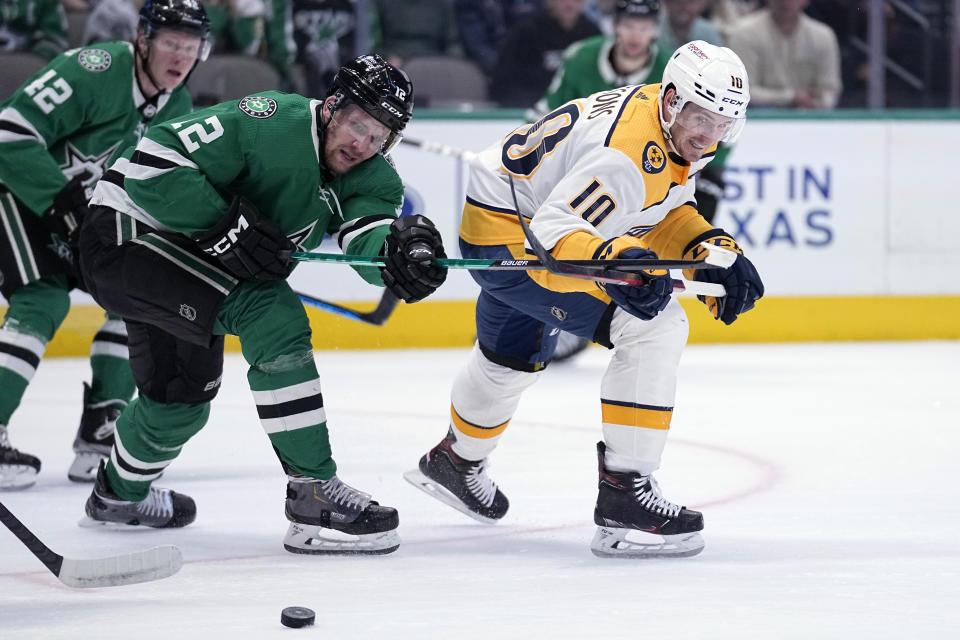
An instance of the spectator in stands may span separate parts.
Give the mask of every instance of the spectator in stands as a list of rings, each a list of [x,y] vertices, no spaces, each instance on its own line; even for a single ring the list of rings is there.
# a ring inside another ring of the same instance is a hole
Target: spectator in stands
[[[302,64],[305,85],[303,91],[305,95],[318,98],[325,97],[338,69],[355,56],[356,10],[352,0],[272,0],[287,4],[290,11],[296,63]],[[371,45],[373,49],[379,36],[376,9],[371,1],[367,5],[370,16]],[[268,42],[268,52],[276,47]]]
[[[615,10],[616,0],[587,0],[584,10],[584,14],[596,24],[604,35],[612,36],[614,32]]]
[[[280,76],[280,84],[279,89],[286,92],[293,92],[302,93],[303,87],[296,84],[293,75],[293,66],[296,54],[296,47],[293,31],[292,8],[293,0],[265,0],[266,10],[261,56],[271,64]]]
[[[741,58],[747,70],[751,83],[751,104],[758,106],[788,107],[804,109],[831,109],[836,105],[841,92],[840,57],[836,35],[828,26],[803,14],[808,0],[767,0],[767,7],[746,17],[731,31],[729,45]]]
[[[600,34],[599,28],[583,14],[584,0],[545,0],[541,11],[512,28],[508,34],[491,79],[491,97],[503,107],[530,107],[544,94],[554,74],[561,66],[564,50],[575,42]]]
[[[265,19],[267,15],[267,8],[263,0],[205,0],[205,5],[210,19],[211,33],[214,38],[214,53],[230,53],[256,56],[259,52],[263,37]]]
[[[561,68],[556,73],[546,94],[535,106],[535,119],[571,100],[625,85],[658,83],[672,52],[657,47],[658,19],[661,4],[660,0],[615,0],[614,36],[599,35],[573,44],[566,50]]]
[[[387,60],[395,66],[402,67],[407,60],[419,56],[449,55],[462,56],[452,5],[449,0],[405,0],[401,3],[394,0],[376,0],[375,5],[379,16],[382,41],[379,49]]]
[[[663,7],[658,44],[663,49],[672,52],[689,41],[700,40],[720,46],[724,45],[724,40],[714,25],[703,16],[708,7],[709,0],[663,0]]]
[[[761,4],[761,0],[711,0],[706,15],[723,38],[727,40],[730,29],[743,17],[757,10]]]
[[[85,26],[82,41],[84,45],[100,42],[120,41],[133,40],[136,33],[139,17],[139,12],[145,0],[100,0],[88,16]]]
[[[67,22],[65,12],[60,0],[33,0],[29,2],[3,0],[0,12],[0,52],[29,52],[50,60],[67,48]]]
[[[477,63],[488,77],[492,75],[508,31],[516,24],[532,16],[540,9],[541,0],[453,0],[454,11],[462,45],[467,56]]]

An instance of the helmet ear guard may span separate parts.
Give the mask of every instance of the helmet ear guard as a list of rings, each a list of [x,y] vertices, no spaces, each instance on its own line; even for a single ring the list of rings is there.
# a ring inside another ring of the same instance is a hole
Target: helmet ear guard
[[[669,132],[680,112],[689,101],[717,115],[733,118],[733,125],[721,141],[731,143],[738,138],[745,124],[747,107],[750,99],[749,84],[746,70],[740,58],[729,48],[712,45],[703,41],[694,41],[681,46],[671,57],[664,71],[659,96],[660,119],[665,135],[669,138]],[[676,91],[669,105],[665,103],[665,94],[671,87]]]

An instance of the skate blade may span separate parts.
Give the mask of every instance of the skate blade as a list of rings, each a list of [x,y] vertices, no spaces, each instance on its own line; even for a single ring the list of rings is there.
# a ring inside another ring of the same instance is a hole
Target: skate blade
[[[0,465],[0,491],[17,491],[29,488],[35,484],[37,479],[38,474],[37,470],[32,467],[27,465],[11,464]]]
[[[501,521],[472,512],[468,507],[446,488],[423,474],[419,469],[414,469],[404,473],[403,476],[408,482],[428,495],[477,521],[487,524],[495,524]]]
[[[690,557],[699,554],[705,546],[702,536],[697,532],[673,535],[651,534],[630,529],[607,527],[599,527],[591,543],[591,551],[595,556],[603,558],[631,558],[635,559],[677,557]],[[645,537],[649,542],[628,539],[628,535]],[[658,539],[662,542],[652,542]]]
[[[76,456],[67,473],[68,479],[74,482],[94,482],[99,464],[106,457],[98,453],[90,451],[76,452]]]
[[[284,549],[292,553],[314,555],[383,555],[396,551],[400,544],[400,538],[396,529],[368,534],[351,535],[324,527],[291,523],[284,540]]]
[[[78,526],[82,528],[103,529],[115,531],[138,531],[157,530],[157,528],[143,525],[135,525],[117,522],[104,521],[92,519],[88,516],[85,516],[78,521]]]

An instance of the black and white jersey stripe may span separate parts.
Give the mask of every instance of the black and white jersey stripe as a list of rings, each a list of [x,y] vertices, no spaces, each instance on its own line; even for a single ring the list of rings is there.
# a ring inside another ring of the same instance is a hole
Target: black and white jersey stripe
[[[45,351],[46,343],[39,338],[4,327],[0,329],[0,368],[8,369],[23,378],[28,382],[32,379]]]
[[[362,234],[375,228],[386,225],[389,226],[396,218],[392,216],[384,214],[366,216],[361,218],[345,221],[336,236],[336,240],[339,246],[344,253],[349,253],[349,246],[352,241]]]
[[[0,143],[16,142],[28,140],[36,141],[41,144],[46,148],[47,144],[45,140],[33,125],[16,109],[11,107],[7,107],[0,111]]]
[[[106,356],[124,359],[129,359],[126,324],[123,320],[107,320],[95,335],[91,347],[90,356]]]
[[[319,379],[305,382],[269,391],[252,391],[261,423],[267,434],[289,431],[319,425],[326,421]]]
[[[145,482],[154,480],[160,476],[173,459],[157,462],[148,462],[137,459],[125,448],[118,432],[110,457],[114,467],[120,477],[125,480],[136,482]]]

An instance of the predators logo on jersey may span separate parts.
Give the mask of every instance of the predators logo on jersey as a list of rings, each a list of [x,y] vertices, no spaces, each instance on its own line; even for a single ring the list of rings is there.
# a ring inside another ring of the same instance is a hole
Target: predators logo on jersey
[[[645,172],[653,174],[661,172],[666,165],[666,160],[664,152],[656,142],[650,140],[644,149],[642,157],[642,166]]]

